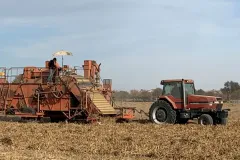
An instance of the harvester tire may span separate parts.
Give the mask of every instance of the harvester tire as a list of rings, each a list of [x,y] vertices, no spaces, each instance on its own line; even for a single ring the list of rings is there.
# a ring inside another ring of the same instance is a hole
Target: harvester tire
[[[198,119],[198,124],[205,125],[213,125],[214,124],[213,119],[209,114],[202,114]]]
[[[174,110],[170,104],[163,100],[159,100],[155,102],[154,102],[150,108],[149,113],[149,118],[152,123],[161,124],[174,124],[176,123],[176,119],[177,115],[175,110]]]
[[[51,122],[51,118],[49,117],[41,117],[39,122],[42,123],[50,123]]]

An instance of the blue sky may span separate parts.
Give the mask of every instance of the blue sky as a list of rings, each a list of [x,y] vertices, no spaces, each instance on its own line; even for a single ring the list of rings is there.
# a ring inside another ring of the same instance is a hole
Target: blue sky
[[[40,1],[22,0],[10,0],[0,2],[0,40],[1,66],[44,66],[44,61],[51,58],[52,53],[62,49],[72,51],[75,57],[66,57],[65,62],[73,65],[82,65],[84,59],[93,59],[102,64],[102,78],[109,78],[113,79],[113,88],[125,90],[136,89],[149,89],[157,87],[162,79],[183,78],[190,78],[195,80],[196,87],[206,89],[204,90],[217,89],[223,87],[224,82],[228,80],[240,81],[239,67],[240,57],[240,32],[239,9],[240,3],[236,0],[181,0],[183,1],[172,0],[80,0],[63,1],[63,0]]]

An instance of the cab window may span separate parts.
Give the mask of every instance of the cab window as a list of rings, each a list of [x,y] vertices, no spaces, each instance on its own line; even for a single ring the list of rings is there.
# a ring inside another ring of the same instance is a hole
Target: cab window
[[[163,87],[163,93],[161,94],[166,95],[171,95],[176,98],[182,98],[181,95],[182,86],[181,82],[176,82],[172,83],[165,83]]]
[[[194,95],[195,93],[194,84],[192,83],[189,83],[185,84],[185,91],[186,95]]]

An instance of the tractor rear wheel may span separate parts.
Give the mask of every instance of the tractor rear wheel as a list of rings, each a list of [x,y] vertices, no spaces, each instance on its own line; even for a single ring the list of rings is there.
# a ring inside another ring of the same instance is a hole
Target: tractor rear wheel
[[[154,102],[150,108],[149,113],[149,118],[152,123],[160,124],[164,124],[168,123],[171,124],[175,124],[176,122],[176,118],[177,116],[175,111],[170,104],[163,100],[159,100],[155,102]]]
[[[209,114],[202,114],[198,119],[198,124],[205,125],[213,125],[214,124],[213,119]]]

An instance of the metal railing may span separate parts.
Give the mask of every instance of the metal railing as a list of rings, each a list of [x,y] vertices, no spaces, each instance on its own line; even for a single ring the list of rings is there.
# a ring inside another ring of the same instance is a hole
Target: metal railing
[[[74,66],[73,69],[74,69],[76,74],[79,75],[84,75],[84,71],[83,67],[79,66]]]
[[[112,107],[114,108],[118,108],[119,106],[119,104],[118,106],[112,96],[110,96],[110,102]]]
[[[4,67],[0,67],[0,79],[4,79],[6,82],[7,83],[21,83],[22,80],[28,77],[24,77],[24,72],[29,72],[28,75],[31,74],[30,77],[32,79],[37,79],[41,81],[42,83],[44,80],[46,81],[49,75],[49,71],[48,68],[44,67],[12,67],[8,68]],[[62,76],[69,75],[83,75],[83,68],[79,66],[74,66],[74,68],[62,68],[65,69],[60,72],[57,72],[56,76],[54,77],[57,79]]]

